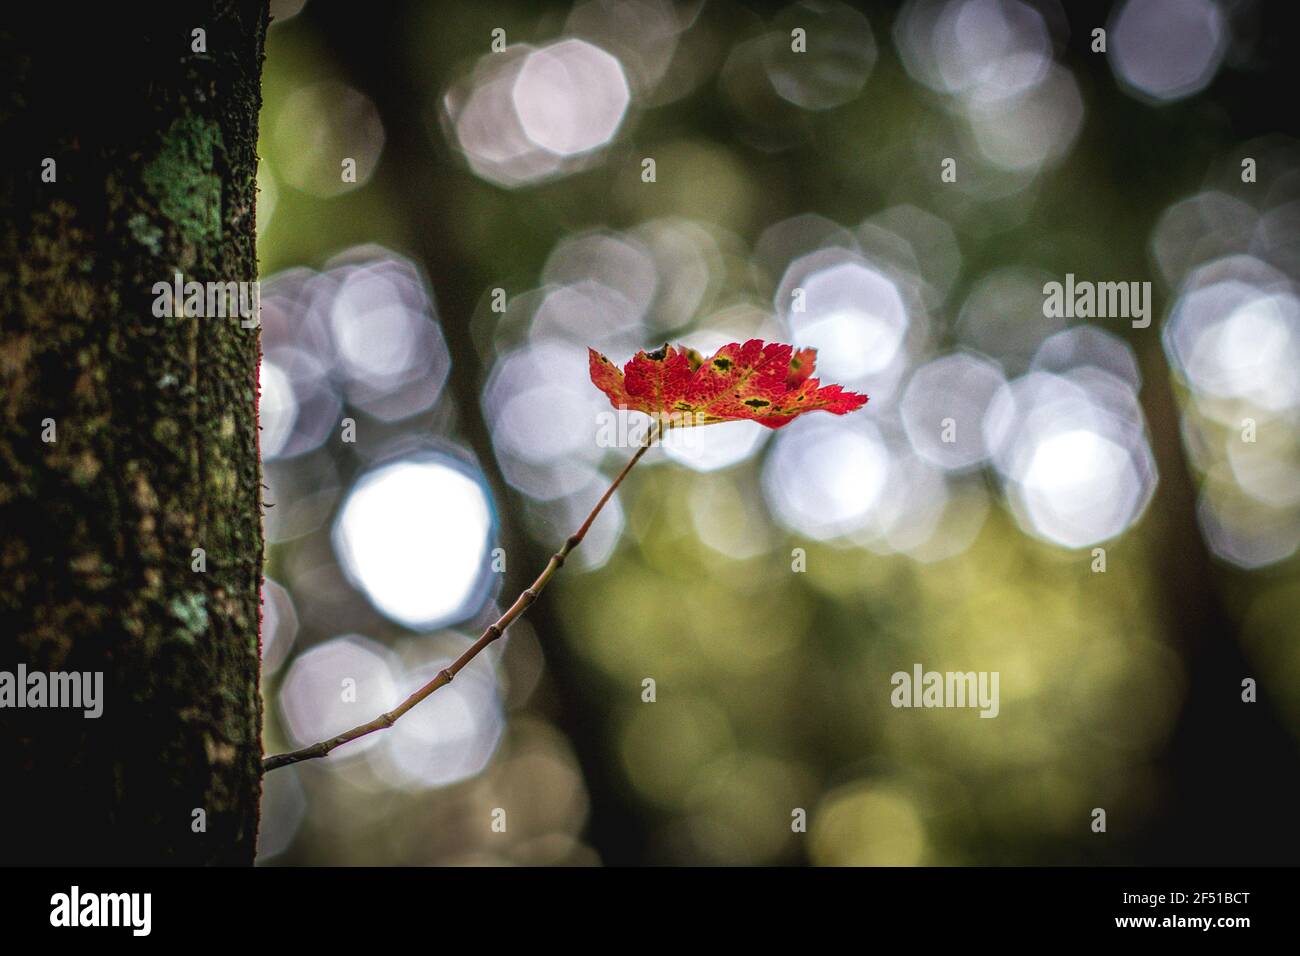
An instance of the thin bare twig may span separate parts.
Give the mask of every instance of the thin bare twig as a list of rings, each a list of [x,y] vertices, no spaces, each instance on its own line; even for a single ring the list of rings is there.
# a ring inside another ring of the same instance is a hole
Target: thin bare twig
[[[531,585],[521,593],[507,611],[485,630],[481,636],[452,663],[442,670],[431,680],[413,693],[394,709],[336,736],[293,752],[269,756],[264,759],[263,770],[267,772],[295,763],[325,756],[341,745],[392,726],[397,720],[440,688],[449,684],[468,663],[497,638],[533,603],[568,556],[583,540],[595,519],[632,468],[652,445],[664,428],[661,421],[658,428],[648,428],[645,438],[636,452],[614,479],[577,531],[568,538],[561,549],[552,556],[544,569]]]

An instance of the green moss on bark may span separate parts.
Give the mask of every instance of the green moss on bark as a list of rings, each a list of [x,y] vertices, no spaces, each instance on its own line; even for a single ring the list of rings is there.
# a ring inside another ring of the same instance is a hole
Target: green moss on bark
[[[160,213],[174,224],[184,239],[197,244],[219,243],[222,228],[221,211],[222,180],[214,173],[214,159],[222,147],[221,127],[215,122],[195,115],[177,117],[163,134],[161,146],[156,155],[143,169],[141,180]]]

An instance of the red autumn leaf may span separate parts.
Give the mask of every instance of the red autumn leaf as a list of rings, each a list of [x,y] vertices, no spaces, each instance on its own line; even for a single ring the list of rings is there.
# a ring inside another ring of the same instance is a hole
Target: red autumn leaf
[[[769,428],[778,429],[806,411],[825,410],[841,416],[866,404],[867,396],[843,390],[839,385],[820,386],[819,380],[811,377],[816,361],[816,349],[794,350],[791,345],[752,340],[725,345],[706,361],[696,351],[667,344],[652,352],[639,351],[621,370],[603,355],[589,348],[589,366],[592,381],[616,407],[640,411],[667,421],[669,428],[739,420],[753,420]]]

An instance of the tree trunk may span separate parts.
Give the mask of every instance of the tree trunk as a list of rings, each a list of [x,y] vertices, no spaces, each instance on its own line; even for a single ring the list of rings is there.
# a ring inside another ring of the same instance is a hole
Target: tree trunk
[[[0,184],[0,821],[0,862],[248,864],[254,859],[260,790],[259,599],[262,560],[261,487],[256,413],[259,329],[239,318],[158,316],[156,283],[252,282],[256,277],[254,206],[259,85],[267,14],[264,2],[175,2],[72,7],[0,23],[0,132],[5,168]],[[93,693],[95,674],[102,674],[101,717],[69,705],[73,684],[42,678],[54,672],[91,675],[75,685]]]

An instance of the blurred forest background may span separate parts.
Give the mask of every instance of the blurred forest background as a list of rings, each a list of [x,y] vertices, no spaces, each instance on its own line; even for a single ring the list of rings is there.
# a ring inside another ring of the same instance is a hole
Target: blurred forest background
[[[870,394],[867,409],[843,419],[812,415],[774,434],[749,422],[710,427],[650,452],[527,619],[393,729],[266,777],[259,859],[266,864],[827,864],[1294,863],[1300,853],[1300,563],[1300,194],[1294,4],[1197,0],[914,0],[905,4],[743,4],[727,0],[349,4],[274,0],[265,71],[258,224],[263,290],[262,416],[269,547],[263,637],[267,753],[313,742],[378,715],[456,656],[538,572],[631,452],[597,445],[597,415],[608,406],[586,377],[588,344],[619,360],[670,339],[705,349],[751,336],[820,347],[821,377]],[[891,673],[926,669],[1000,672],[1001,714],[891,708]],[[1153,283],[1152,320],[1045,318],[1043,284],[1075,279]],[[1243,679],[1258,681],[1258,703],[1242,703]],[[1096,807],[1107,809],[1107,833],[1090,830]]]

